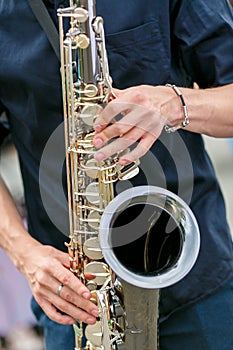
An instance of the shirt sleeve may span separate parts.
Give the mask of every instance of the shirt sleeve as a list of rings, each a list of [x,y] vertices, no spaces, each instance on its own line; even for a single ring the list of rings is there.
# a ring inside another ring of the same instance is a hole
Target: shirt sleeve
[[[178,48],[180,60],[183,67],[187,74],[202,88],[211,87],[227,84],[233,82],[233,11],[228,0],[197,0],[193,1],[185,0],[181,3],[174,22],[173,33],[176,44],[175,49]]]

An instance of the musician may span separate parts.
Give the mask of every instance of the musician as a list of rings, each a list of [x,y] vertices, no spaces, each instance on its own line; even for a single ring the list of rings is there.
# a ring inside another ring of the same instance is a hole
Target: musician
[[[97,0],[97,12],[104,18],[110,69],[116,99],[109,104],[95,123],[96,135],[94,143],[99,149],[95,158],[104,159],[118,149],[138,142],[135,148],[119,160],[123,165],[143,155],[141,162],[143,169],[130,185],[150,184],[158,186],[162,185],[181,196],[190,206],[196,216],[201,232],[201,250],[197,261],[190,274],[177,284],[162,290],[160,305],[160,349],[184,349],[233,350],[233,310],[233,265],[232,240],[226,220],[225,206],[216,176],[205,149],[201,134],[206,134],[217,137],[233,136],[231,95],[233,79],[233,15],[229,2],[225,0],[165,0],[161,1],[121,0],[115,1]],[[47,350],[74,349],[73,324],[75,318],[89,324],[95,324],[99,309],[90,301],[90,292],[68,269],[69,261],[64,244],[64,233],[68,231],[67,209],[58,195],[60,182],[52,170],[56,169],[60,152],[64,152],[64,145],[60,138],[46,164],[48,175],[46,183],[40,183],[40,162],[45,148],[53,133],[63,121],[60,73],[60,64],[46,36],[33,14],[26,0],[0,1],[0,58],[0,109],[6,111],[13,140],[18,151],[24,184],[25,197],[28,213],[28,235],[7,190],[1,181],[0,202],[1,213],[0,230],[1,244],[14,263],[26,275],[34,296],[33,308],[40,324],[44,327]],[[54,224],[45,209],[40,194],[41,187],[47,193],[50,206],[56,210],[58,220]],[[46,0],[45,3],[55,23],[57,6],[68,6],[68,1]],[[119,122],[109,125],[113,117],[119,112],[124,112],[124,116]],[[120,135],[111,145],[106,145],[107,141]],[[200,90],[192,90],[194,81],[199,85]],[[187,169],[187,160],[191,166]]]

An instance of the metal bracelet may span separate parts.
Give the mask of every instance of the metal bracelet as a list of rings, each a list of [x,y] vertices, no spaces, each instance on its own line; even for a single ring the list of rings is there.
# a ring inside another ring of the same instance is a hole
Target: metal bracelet
[[[166,86],[171,87],[180,98],[182,105],[184,113],[184,118],[183,122],[175,126],[173,126],[165,125],[165,131],[168,133],[174,132],[179,129],[183,127],[186,127],[189,123],[189,119],[187,107],[182,93],[176,85],[172,84],[166,84]]]

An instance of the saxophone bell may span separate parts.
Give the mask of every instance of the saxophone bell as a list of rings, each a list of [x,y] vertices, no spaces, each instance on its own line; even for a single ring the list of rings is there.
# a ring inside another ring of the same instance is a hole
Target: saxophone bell
[[[171,192],[162,188],[153,186],[139,186],[124,191],[114,198],[105,209],[101,219],[99,236],[101,249],[105,259],[118,276],[131,284],[142,288],[151,289],[158,289],[166,287],[175,283],[182,279],[192,268],[197,258],[200,245],[200,236],[197,222],[192,212],[186,203],[182,199]]]

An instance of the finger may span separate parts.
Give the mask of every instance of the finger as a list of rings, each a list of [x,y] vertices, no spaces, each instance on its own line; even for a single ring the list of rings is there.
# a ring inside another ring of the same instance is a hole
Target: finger
[[[131,163],[139,159],[148,152],[152,145],[155,141],[155,136],[150,133],[147,133],[143,135],[141,139],[137,145],[133,150],[126,154],[124,154],[124,156],[119,159],[119,164],[124,165],[130,164]]]
[[[94,147],[98,148],[102,147],[110,140],[123,134],[125,134],[135,125],[125,123],[125,122],[120,121],[110,125],[100,133],[97,134],[93,139],[93,143]]]
[[[106,146],[101,149],[100,151],[96,152],[94,158],[98,161],[102,161],[108,158],[112,155],[116,153],[120,152],[126,149],[133,144],[139,139],[141,138],[144,133],[144,130],[140,128],[136,127],[135,127],[121,137],[118,138]]]
[[[77,294],[81,296],[85,299],[90,299],[91,295],[91,294],[87,287],[70,271],[65,268],[58,265],[56,269],[53,265],[53,271],[50,271],[51,275],[53,275],[55,279],[59,281],[59,284],[63,284],[63,286],[67,286],[71,289]]]
[[[68,315],[60,313],[50,302],[45,299],[39,298],[37,296],[36,300],[45,313],[52,321],[62,324],[69,325],[74,324],[75,321],[74,318]]]
[[[109,103],[103,110],[95,121],[94,126],[95,131],[99,132],[108,126],[114,119],[117,115],[122,114],[126,114],[128,110],[132,109],[133,105],[130,103],[123,101],[118,101],[121,99],[117,98]]]
[[[61,285],[60,281],[48,276],[42,277],[38,276],[38,281],[35,286],[33,291],[35,296],[40,295],[46,299],[50,298],[50,302],[58,307],[55,300],[57,300],[58,286]],[[77,307],[84,309],[89,313],[94,314],[96,318],[98,315],[98,310],[97,306],[92,303],[92,302],[88,300],[83,298],[76,293],[68,287],[63,286],[59,296],[61,297]],[[69,312],[67,307],[65,312]],[[73,316],[74,318],[74,314],[70,314]],[[64,311],[64,309],[61,310]]]
[[[93,324],[96,322],[96,318],[98,314],[97,306],[92,302],[84,299],[76,295],[67,287],[63,287],[61,291],[59,296],[55,293],[47,289],[41,288],[41,295],[43,299],[48,301],[49,303],[53,305],[59,310],[63,312],[71,317],[76,320],[77,319],[81,321],[89,324]]]
[[[50,275],[48,272],[49,271],[39,270],[37,274],[37,279],[33,287],[33,291],[35,294],[40,293],[41,287],[44,287],[51,290],[51,291],[55,291],[60,284],[61,286],[61,282],[51,276]],[[84,275],[87,280],[91,280],[96,278],[96,276],[92,274],[89,273]],[[89,297],[89,293],[86,297],[88,299]]]
[[[64,300],[73,305],[84,310],[89,314],[93,316],[98,317],[98,309],[96,305],[91,301],[83,298],[78,295],[72,291],[69,287],[65,286],[64,285],[60,292],[59,296]]]
[[[93,145],[97,148],[103,147],[108,141],[114,138],[122,135],[128,133],[130,129],[132,129],[137,126],[144,130],[146,133],[151,126],[151,118],[152,120],[151,112],[147,109],[140,106],[136,106],[135,110],[132,110],[126,114],[118,121],[112,124],[107,126],[103,131],[98,133],[93,139]],[[145,130],[146,126],[147,130]]]
[[[70,269],[70,264],[69,255],[67,253],[59,251],[57,251],[55,252],[59,254],[59,260],[66,269]],[[43,271],[44,270],[40,270],[42,274],[42,278],[41,282],[43,283],[43,279],[46,283],[47,281],[47,284],[43,284],[46,285],[50,285],[52,282],[52,280],[48,283],[49,282],[45,279],[50,276],[49,275],[47,272],[47,270],[44,274]],[[86,279],[91,280],[97,277],[92,274],[88,273],[89,274],[84,274]],[[57,280],[53,280],[56,281],[57,284]]]

